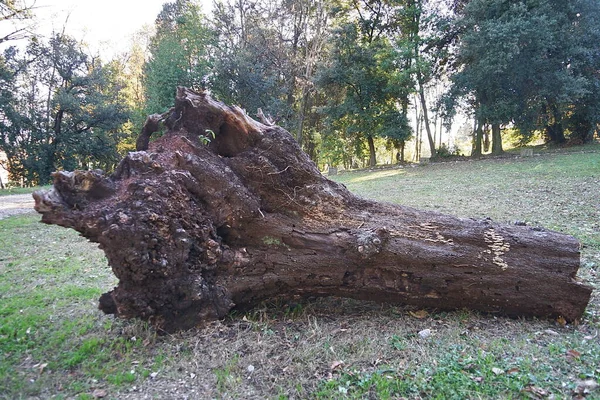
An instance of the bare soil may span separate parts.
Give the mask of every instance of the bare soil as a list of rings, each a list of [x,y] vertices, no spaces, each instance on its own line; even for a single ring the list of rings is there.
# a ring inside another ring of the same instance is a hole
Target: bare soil
[[[33,208],[35,203],[31,194],[18,194],[16,195],[0,196],[0,219],[3,219],[15,215],[35,212]]]

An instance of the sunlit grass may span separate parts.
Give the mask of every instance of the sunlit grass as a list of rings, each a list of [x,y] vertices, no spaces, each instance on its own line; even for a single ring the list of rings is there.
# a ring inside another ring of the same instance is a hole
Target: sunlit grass
[[[153,366],[150,360],[139,366],[138,371],[132,375],[131,362],[137,353],[144,353],[143,340],[133,341],[118,334],[119,323],[97,311],[96,302],[102,292],[111,288],[117,282],[107,266],[102,252],[70,230],[40,224],[38,215],[23,215],[0,220],[0,355],[0,398],[16,398],[34,396],[50,397],[61,393],[69,397],[90,392],[94,383],[108,382],[114,385],[133,382],[141,377],[142,370]]]
[[[349,183],[357,183],[394,177],[400,175],[407,173],[403,170],[399,169],[394,169],[392,170],[383,170],[374,172],[362,173],[353,173],[351,177],[346,181]]]
[[[18,187],[13,187],[4,189],[0,189],[0,196],[12,195],[17,194],[30,194],[37,190],[44,189],[48,189],[52,186],[47,185],[49,186],[44,186],[28,187],[24,188]]]

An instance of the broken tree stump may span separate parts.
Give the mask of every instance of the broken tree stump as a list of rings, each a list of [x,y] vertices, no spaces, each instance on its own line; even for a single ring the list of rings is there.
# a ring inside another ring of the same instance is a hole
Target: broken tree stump
[[[501,225],[488,220],[466,219],[363,199],[352,194],[342,185],[324,178],[286,130],[252,120],[241,109],[224,105],[205,94],[179,87],[174,108],[164,120],[169,132],[148,145],[148,150],[129,153],[109,177],[101,171],[56,172],[52,190],[35,192],[36,210],[43,214],[42,222],[73,228],[102,248],[120,284],[100,298],[100,307],[104,312],[127,318],[141,318],[166,331],[189,328],[205,321],[224,317],[232,309],[247,309],[266,299],[317,296],[339,296],[444,309],[469,309],[512,316],[562,317],[571,321],[582,317],[592,289],[577,280],[580,244],[571,236],[530,227]],[[158,126],[154,115],[145,127],[141,148],[145,148],[150,126]],[[215,137],[207,144],[208,132]]]

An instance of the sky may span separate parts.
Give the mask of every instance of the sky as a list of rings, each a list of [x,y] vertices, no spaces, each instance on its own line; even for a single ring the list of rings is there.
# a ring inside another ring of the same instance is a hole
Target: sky
[[[61,32],[64,25],[66,33],[88,45],[93,54],[98,54],[107,59],[128,50],[133,34],[141,30],[145,25],[152,26],[164,3],[170,0],[35,0],[35,10],[37,25],[35,31],[45,36],[49,36],[53,31]],[[211,8],[212,0],[203,0],[200,2],[204,13],[208,14]]]

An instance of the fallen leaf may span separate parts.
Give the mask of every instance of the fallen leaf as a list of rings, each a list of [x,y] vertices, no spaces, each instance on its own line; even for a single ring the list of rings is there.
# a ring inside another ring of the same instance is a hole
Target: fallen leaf
[[[474,363],[470,363],[466,365],[463,368],[463,370],[470,371],[475,369],[476,365]]]
[[[520,371],[519,368],[513,367],[515,368],[512,368],[506,371],[507,374],[512,374],[516,373]]]
[[[92,394],[93,397],[96,398],[103,398],[107,396],[108,394],[108,392],[104,389],[95,389]]]
[[[574,390],[576,394],[581,395],[586,395],[597,389],[599,385],[595,380],[591,379],[586,379],[588,380],[579,381],[577,382],[577,386],[575,390]]]
[[[573,349],[571,349],[566,352],[567,359],[576,359],[580,358],[581,354],[581,353]]]
[[[425,339],[431,336],[431,330],[429,329],[426,329],[419,331],[418,334],[422,339]]]
[[[42,374],[44,370],[48,365],[47,363],[43,363],[39,365],[38,370],[39,368],[39,373]]]
[[[412,312],[414,311],[409,311],[409,314],[413,317],[419,319],[423,319],[427,317],[429,315],[427,311],[425,310],[419,310],[419,311]]]
[[[340,368],[344,363],[343,361],[335,361],[331,364],[330,369],[332,371],[333,371]]]
[[[499,368],[495,367],[494,368],[493,366],[492,371],[495,375],[499,375],[504,374],[505,371]]]
[[[532,393],[535,397],[536,398],[548,397],[549,393],[547,390],[534,386],[528,386],[522,391]]]
[[[479,383],[483,382],[484,378],[482,377],[475,377],[471,379],[473,379],[473,381],[474,381],[478,383]]]
[[[559,333],[553,330],[549,329],[545,330],[544,332],[551,335],[558,336],[559,334]]]

